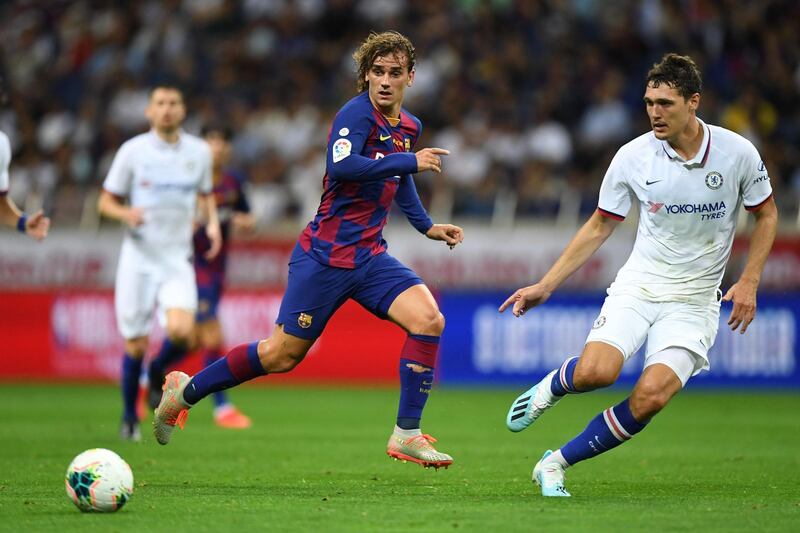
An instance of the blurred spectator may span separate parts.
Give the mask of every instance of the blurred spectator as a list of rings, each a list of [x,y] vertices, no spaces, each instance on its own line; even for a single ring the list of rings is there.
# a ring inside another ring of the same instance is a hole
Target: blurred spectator
[[[699,114],[704,120],[733,129],[757,143],[767,163],[778,200],[796,218],[800,186],[800,3],[793,1],[622,0],[617,2],[496,0],[154,0],[124,3],[87,0],[38,2],[11,0],[0,3],[0,70],[11,98],[0,113],[0,125],[13,142],[12,195],[22,204],[42,204],[67,216],[67,205],[83,205],[79,197],[100,186],[112,155],[123,139],[147,127],[143,114],[149,88],[156,83],[177,83],[185,92],[189,115],[184,127],[195,134],[203,123],[221,121],[234,126],[234,164],[252,177],[254,209],[261,210],[260,227],[289,220],[305,225],[318,198],[330,114],[354,92],[352,49],[371,30],[396,29],[409,35],[418,47],[416,80],[406,104],[426,125],[420,145],[438,145],[451,150],[442,175],[418,175],[420,195],[437,217],[463,216],[492,218],[499,207],[527,218],[591,212],[606,165],[620,144],[649,129],[642,102],[644,73],[668,50],[692,55],[704,72],[704,92]]]

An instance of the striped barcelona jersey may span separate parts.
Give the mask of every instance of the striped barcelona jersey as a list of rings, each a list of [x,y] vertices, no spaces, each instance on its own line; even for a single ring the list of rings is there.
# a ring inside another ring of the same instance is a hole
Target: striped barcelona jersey
[[[229,245],[229,237],[232,215],[237,212],[248,213],[250,208],[243,189],[243,178],[233,173],[223,172],[218,183],[214,184],[213,191],[218,212],[222,236],[222,247],[218,255],[211,262],[203,256],[210,248],[210,243],[205,231],[205,226],[201,226],[195,231],[193,239],[194,251],[194,263],[198,284],[203,285],[209,284],[215,281],[221,281],[224,277]]]
[[[419,199],[411,174],[417,171],[416,157],[411,151],[421,132],[421,122],[403,108],[399,121],[390,121],[372,106],[367,91],[348,101],[336,116],[329,134],[326,161],[326,173],[323,179],[323,193],[317,214],[300,235],[299,242],[304,251],[323,264],[343,268],[354,268],[387,249],[382,232],[394,199],[416,230],[425,233],[433,225]]]

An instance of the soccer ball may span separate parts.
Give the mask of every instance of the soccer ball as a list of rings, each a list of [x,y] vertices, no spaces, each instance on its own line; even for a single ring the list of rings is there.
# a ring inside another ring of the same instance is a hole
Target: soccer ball
[[[111,512],[116,511],[123,507],[133,493],[133,474],[128,464],[118,455],[112,451],[100,448],[86,450],[74,458],[66,472],[65,483],[67,495],[80,510],[86,512]]]

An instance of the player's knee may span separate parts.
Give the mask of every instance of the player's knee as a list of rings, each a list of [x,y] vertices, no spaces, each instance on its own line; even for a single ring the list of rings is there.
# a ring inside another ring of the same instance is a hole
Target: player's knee
[[[440,336],[444,330],[445,324],[445,319],[443,314],[436,308],[432,308],[426,312],[419,315],[417,319],[410,329],[410,333],[414,334],[436,336]]]
[[[259,345],[258,353],[260,361],[265,371],[269,373],[285,373],[290,371],[300,363],[305,356],[306,352],[302,350],[284,346],[277,346],[269,340],[267,341],[262,341]]]
[[[178,345],[185,346],[189,344],[191,337],[192,329],[191,325],[175,325],[173,326],[168,326],[166,333],[167,336],[172,343]]]
[[[581,358],[578,363],[574,371],[573,382],[577,390],[586,391],[610,386],[615,382],[618,376],[618,370],[614,367],[604,364],[600,361]]]
[[[639,383],[631,396],[630,403],[631,412],[637,420],[642,421],[648,420],[654,416],[666,406],[671,397],[664,389],[656,386],[653,384]]]
[[[124,347],[126,354],[135,359],[142,359],[146,354],[149,340],[147,336],[142,336],[138,337],[126,339],[124,343]]]

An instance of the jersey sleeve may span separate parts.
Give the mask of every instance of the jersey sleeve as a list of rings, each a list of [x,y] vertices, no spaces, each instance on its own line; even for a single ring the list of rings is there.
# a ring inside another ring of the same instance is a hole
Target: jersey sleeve
[[[202,160],[200,182],[199,180],[198,189],[199,193],[204,194],[209,194],[213,191],[212,170],[212,163],[213,161],[211,152],[207,145],[203,142],[202,153]]]
[[[9,186],[9,169],[11,157],[11,151],[9,139],[5,134],[0,133],[0,195],[7,193]]]
[[[334,120],[329,138],[326,157],[326,172],[331,179],[343,181],[373,181],[399,175],[403,175],[417,172],[416,156],[412,153],[392,153],[378,159],[374,159],[361,155],[368,137],[374,125],[371,116],[355,107],[341,110]]]
[[[740,188],[744,206],[746,210],[753,211],[759,209],[771,197],[773,193],[767,169],[756,148],[748,141],[741,165],[741,177]]]
[[[400,179],[395,197],[395,201],[404,213],[411,224],[415,228],[421,233],[425,234],[432,227],[433,223],[423,206],[418,195],[414,181],[411,175],[407,174]]]
[[[127,143],[122,145],[115,155],[110,168],[103,185],[103,189],[119,197],[126,197],[130,194],[133,176],[133,169],[131,163],[130,150],[130,144]]]
[[[618,220],[624,220],[628,213],[631,207],[631,191],[624,168],[624,162],[625,158],[621,151],[618,151],[611,163],[604,177],[600,188],[598,204],[598,209],[601,215]]]

